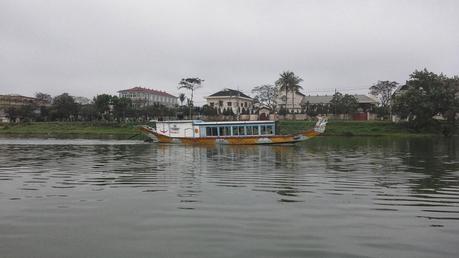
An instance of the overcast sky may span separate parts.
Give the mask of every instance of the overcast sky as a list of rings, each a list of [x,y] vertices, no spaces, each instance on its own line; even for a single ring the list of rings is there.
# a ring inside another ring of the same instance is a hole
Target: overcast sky
[[[344,93],[367,93],[369,86],[379,80],[393,80],[404,83],[413,70],[427,68],[434,72],[450,75],[459,74],[459,1],[291,1],[233,1],[192,1],[74,0],[0,0],[0,94],[18,94],[30,96],[39,91],[57,95],[67,91],[70,95],[91,97],[103,93],[115,94],[119,90],[137,86],[147,87],[178,94],[177,83],[181,78],[198,76],[205,79],[204,87],[197,92],[197,104],[203,104],[202,97],[224,88],[237,88],[248,94],[254,86],[273,83],[283,70],[291,70],[304,79],[303,86],[305,94],[331,94],[335,88]]]

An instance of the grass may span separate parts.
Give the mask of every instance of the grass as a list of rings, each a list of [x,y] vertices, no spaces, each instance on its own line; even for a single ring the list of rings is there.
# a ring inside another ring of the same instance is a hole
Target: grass
[[[403,124],[398,124],[386,121],[351,121],[333,120],[328,122],[324,135],[335,136],[389,136],[420,135],[432,135],[430,134],[424,134],[416,133]],[[310,121],[279,121],[280,133],[283,134],[290,134],[314,127],[314,122]]]
[[[91,122],[35,122],[31,123],[21,123],[12,125],[8,124],[0,125],[0,135],[18,135],[64,137],[97,138],[113,137],[121,139],[128,139],[139,133],[135,125],[113,123]],[[413,132],[403,124],[399,124],[383,121],[348,121],[337,120],[329,121],[324,135],[335,136],[395,136],[418,135],[433,135],[424,133],[422,134]],[[310,121],[291,121],[283,120],[278,123],[280,130],[280,134],[290,134],[306,130],[312,128],[316,122]],[[137,139],[144,139],[141,135],[134,138]]]
[[[130,125],[114,123],[102,123],[80,122],[34,122],[32,123],[21,123],[12,125],[8,124],[0,126],[0,135],[32,135],[69,136],[80,136],[83,138],[93,138],[109,136],[115,136],[118,138],[128,138],[139,133],[135,125]]]

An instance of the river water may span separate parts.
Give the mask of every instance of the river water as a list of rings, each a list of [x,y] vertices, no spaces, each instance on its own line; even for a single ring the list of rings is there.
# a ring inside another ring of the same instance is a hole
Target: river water
[[[459,250],[459,138],[320,137],[301,144],[292,146],[220,146],[214,147],[148,144],[134,141],[26,139],[0,139],[0,257],[359,257],[457,257]]]

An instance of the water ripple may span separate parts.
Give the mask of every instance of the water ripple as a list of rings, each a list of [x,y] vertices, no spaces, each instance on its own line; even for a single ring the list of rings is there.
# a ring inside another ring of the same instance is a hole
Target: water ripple
[[[217,253],[245,257],[292,257],[315,256],[364,257],[410,257],[451,256],[457,252],[455,240],[459,235],[459,159],[455,148],[459,141],[424,139],[350,138],[320,138],[303,145],[289,146],[223,146],[213,147],[142,144],[134,142],[62,140],[0,140],[0,243],[6,243],[6,256],[27,257],[33,254],[43,257],[52,256],[52,251],[67,256],[171,256],[210,257]],[[53,250],[44,249],[45,244],[55,246]],[[101,246],[111,246],[98,253]]]

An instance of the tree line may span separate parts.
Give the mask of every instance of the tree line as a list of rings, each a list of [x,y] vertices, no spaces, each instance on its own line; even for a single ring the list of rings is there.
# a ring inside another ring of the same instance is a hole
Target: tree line
[[[152,118],[171,117],[183,118],[186,114],[192,119],[193,113],[210,116],[217,115],[236,115],[231,108],[222,111],[207,105],[200,107],[194,106],[193,101],[194,91],[202,87],[203,78],[185,78],[178,82],[178,88],[189,90],[191,94],[184,105],[185,94],[181,93],[179,97],[181,105],[171,108],[158,104],[150,106],[133,103],[131,99],[103,94],[94,97],[92,103],[83,105],[78,103],[67,92],[53,98],[47,93],[37,93],[35,98],[49,104],[37,106],[32,103],[21,107],[9,107],[5,111],[13,122],[18,118],[23,121],[112,121],[147,120]],[[401,85],[394,81],[379,81],[369,87],[369,93],[377,97],[380,104],[368,110],[375,113],[382,119],[389,119],[396,115],[401,119],[407,121],[409,127],[418,131],[429,129],[440,129],[446,134],[450,134],[456,130],[456,122],[459,111],[459,76],[449,77],[443,74],[436,74],[425,69],[420,71],[416,70],[411,74],[405,84]],[[302,113],[312,116],[320,114],[352,114],[358,111],[359,107],[358,101],[354,95],[336,92],[329,103],[316,104],[310,103],[295,103],[294,95],[303,87],[299,84],[304,80],[290,71],[284,71],[273,84],[264,84],[253,88],[254,101],[261,106],[265,106],[281,115],[292,112],[287,108],[287,96],[291,92],[292,100],[291,106],[293,110],[299,104]],[[239,114],[251,114],[253,110],[243,109],[238,111]],[[285,92],[284,99],[278,97]],[[277,102],[281,99],[281,103]]]
[[[67,93],[64,93],[53,98],[49,94],[43,93],[36,93],[35,96],[41,103],[31,103],[18,107],[8,107],[5,112],[12,122],[18,119],[22,121],[114,121],[118,122],[137,121],[146,121],[154,118],[171,117],[175,117],[178,110],[175,108],[171,108],[158,104],[148,106],[140,105],[137,103],[133,103],[131,99],[122,97],[114,96],[107,94],[103,94],[95,96],[90,104],[80,104],[75,101],[75,98]]]
[[[442,130],[444,134],[452,134],[456,129],[456,123],[459,112],[459,76],[449,77],[443,74],[436,74],[425,69],[420,71],[416,70],[411,74],[405,84],[401,85],[394,81],[379,81],[369,87],[369,93],[378,98],[380,104],[366,111],[374,112],[382,119],[390,119],[394,116],[407,121],[409,127],[417,131],[429,129]],[[282,99],[282,106],[278,103],[280,91],[285,91],[285,97],[290,91],[292,95],[292,107],[295,106],[293,94],[302,88],[299,83],[304,81],[292,72],[287,71],[280,74],[280,78],[273,84],[265,84],[252,89],[255,101],[268,107],[272,110],[277,110],[280,115],[290,113],[285,107],[287,99]],[[301,103],[301,112],[311,116],[322,114],[352,114],[358,111],[359,103],[355,96],[336,92],[329,103],[312,104],[308,103]]]

